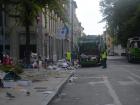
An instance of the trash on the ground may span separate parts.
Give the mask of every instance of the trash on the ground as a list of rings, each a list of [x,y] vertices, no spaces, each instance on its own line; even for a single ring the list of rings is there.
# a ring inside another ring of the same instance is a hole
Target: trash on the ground
[[[72,76],[69,80],[69,82],[73,82],[73,79]]]
[[[72,76],[69,80],[69,82],[73,82],[74,80],[78,78],[79,77],[74,77]]]
[[[48,68],[50,70],[58,70],[60,68],[56,65],[49,65]]]
[[[63,60],[58,60],[57,65],[59,67],[64,68],[68,67],[68,62],[67,64],[66,60],[62,59]]]
[[[1,72],[0,70],[0,78],[3,79],[6,73],[5,72]]]
[[[74,77],[71,77],[69,80],[69,82],[73,82],[74,81]]]
[[[53,66],[49,65],[48,68],[49,70],[53,70]]]
[[[23,93],[27,96],[30,96],[31,94],[32,93],[28,90],[23,88],[23,87],[18,86],[14,89],[17,91],[17,90]]]
[[[26,93],[27,96],[30,96],[31,93],[28,91]]]
[[[63,61],[62,66],[64,68],[68,67],[68,65],[65,61],[64,63]]]
[[[68,63],[65,59],[61,59],[63,60],[58,60],[53,66],[52,64],[48,66],[48,69],[51,70],[58,70],[56,71],[65,70],[72,70],[77,69],[73,66],[72,65],[69,61]]]
[[[9,72],[4,76],[3,80],[20,80],[22,78],[14,72],[12,71],[11,71]]]
[[[6,97],[11,98],[9,99],[15,98],[15,96],[8,92],[6,92]]]
[[[62,70],[62,68],[58,68],[60,67],[56,68],[57,71]]]

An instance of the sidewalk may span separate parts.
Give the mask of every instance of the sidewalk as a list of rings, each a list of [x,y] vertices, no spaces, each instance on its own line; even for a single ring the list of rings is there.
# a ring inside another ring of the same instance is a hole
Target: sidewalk
[[[48,105],[48,104],[58,93],[67,81],[72,76],[74,72],[72,71],[66,71],[62,70],[56,71],[55,70],[45,71],[42,70],[38,72],[39,71],[34,71],[34,73],[31,69],[31,71],[25,71],[25,72],[22,76],[22,77],[27,79],[27,78],[33,81],[31,85],[32,86],[24,87],[8,88],[0,89],[0,105]],[[15,96],[15,98],[11,99],[10,100],[7,96],[6,98],[6,92],[8,92]],[[28,97],[26,93],[28,90],[30,93],[30,95]]]

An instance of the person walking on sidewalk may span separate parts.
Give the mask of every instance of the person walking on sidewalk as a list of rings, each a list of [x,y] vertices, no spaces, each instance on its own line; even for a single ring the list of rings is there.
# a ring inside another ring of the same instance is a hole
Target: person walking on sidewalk
[[[101,61],[103,70],[105,68],[107,68],[107,62],[106,64],[107,58],[107,51],[105,50],[104,49],[101,53]]]

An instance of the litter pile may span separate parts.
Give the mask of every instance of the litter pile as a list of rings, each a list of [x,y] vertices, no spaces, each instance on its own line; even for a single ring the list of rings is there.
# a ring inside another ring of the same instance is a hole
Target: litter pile
[[[55,64],[49,65],[47,69],[52,70],[73,70],[78,69],[76,68],[73,66],[72,67],[72,63],[68,62],[64,59],[60,60],[58,60]]]

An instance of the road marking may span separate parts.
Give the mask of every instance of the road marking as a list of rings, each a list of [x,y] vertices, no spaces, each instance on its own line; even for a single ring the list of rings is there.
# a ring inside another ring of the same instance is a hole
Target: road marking
[[[126,86],[130,85],[134,85],[136,83],[133,81],[118,81],[120,85]]]
[[[122,105],[122,104],[119,99],[116,93],[111,84],[106,76],[101,77],[103,78],[103,81],[95,82],[88,82],[88,84],[92,85],[101,84],[105,84],[105,85],[108,89],[110,95],[113,99],[114,104],[111,105]]]
[[[120,85],[128,86],[129,85],[133,85],[137,84],[140,85],[140,82],[139,82],[132,77],[130,75],[128,78],[131,80],[129,81],[118,81]]]
[[[104,82],[106,86],[108,89],[108,90],[114,101],[114,104],[117,105],[122,105],[122,104],[119,99],[116,93],[108,79],[109,78],[103,78],[104,80]]]
[[[104,84],[104,81],[100,81],[98,82],[88,82],[88,84],[93,85],[100,84]]]
[[[124,71],[129,73],[131,75],[140,79],[140,76],[135,74],[136,73],[133,73],[128,70],[124,70]]]
[[[129,76],[130,81],[131,80],[136,84],[140,85],[140,82],[139,82],[135,79],[133,77]]]
[[[102,77],[78,77],[81,79],[102,79]]]
[[[104,104],[107,105],[115,105],[113,104]]]
[[[133,76],[140,79],[140,76],[133,73],[129,71],[126,72],[128,72]]]

